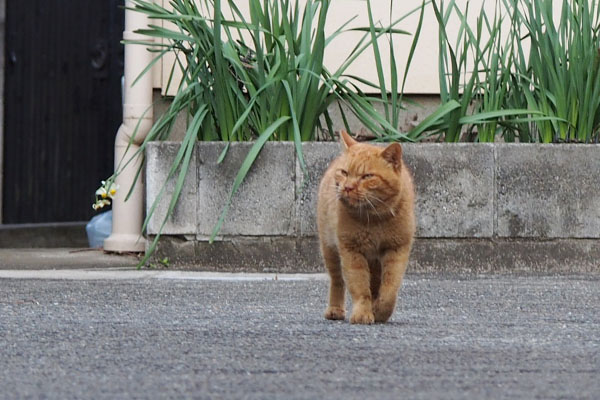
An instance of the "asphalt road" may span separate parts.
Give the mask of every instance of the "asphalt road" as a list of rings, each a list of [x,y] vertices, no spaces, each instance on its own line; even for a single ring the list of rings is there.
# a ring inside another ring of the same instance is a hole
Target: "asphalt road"
[[[119,280],[76,280],[0,279],[0,397],[4,399],[149,398],[266,399],[372,399],[593,398],[600,398],[600,275],[561,277],[451,277],[408,276],[400,296],[400,307],[387,325],[359,326],[323,320],[327,285],[325,280],[295,281],[222,281],[155,279]]]

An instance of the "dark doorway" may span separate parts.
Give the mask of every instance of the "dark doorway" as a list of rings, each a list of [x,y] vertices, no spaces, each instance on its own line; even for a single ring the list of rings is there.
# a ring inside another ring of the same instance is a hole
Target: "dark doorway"
[[[95,189],[112,172],[114,138],[122,117],[121,104],[121,78],[123,71],[123,49],[120,43],[124,26],[123,0],[7,0],[6,5],[4,165],[2,224],[83,221],[89,219],[93,213],[91,206]]]

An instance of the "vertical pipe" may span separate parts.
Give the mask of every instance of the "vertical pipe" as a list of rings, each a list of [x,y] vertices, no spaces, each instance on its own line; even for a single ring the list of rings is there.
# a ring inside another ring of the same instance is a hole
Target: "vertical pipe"
[[[147,73],[132,86],[133,82],[143,70],[152,61],[152,54],[147,50],[146,46],[125,44],[123,122],[118,131],[115,142],[115,172],[121,163],[125,164],[136,152],[147,135],[152,125],[152,73]],[[118,174],[115,182],[120,188],[113,200],[113,214],[112,233],[104,242],[104,249],[108,251],[122,252],[131,251],[145,251],[145,240],[142,235],[144,182],[139,178],[129,199],[125,202],[125,198],[134,181],[136,173],[142,162],[143,155],[139,155]],[[147,26],[149,20],[147,16],[141,13],[125,9],[125,29],[123,36],[125,40],[149,41],[148,37],[134,32]],[[126,6],[132,6],[131,1],[126,1]]]

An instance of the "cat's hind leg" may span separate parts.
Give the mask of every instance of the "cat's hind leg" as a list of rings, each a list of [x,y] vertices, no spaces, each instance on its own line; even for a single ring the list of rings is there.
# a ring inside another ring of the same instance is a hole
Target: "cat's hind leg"
[[[326,319],[333,320],[343,320],[345,317],[345,287],[341,269],[340,258],[339,254],[336,248],[329,247],[325,245],[322,245],[322,253],[326,267],[330,276],[329,303],[324,315]]]
[[[373,304],[373,310],[376,322],[385,322],[390,318],[394,311],[398,294],[408,262],[410,250],[410,245],[397,250],[391,250],[385,253],[381,260],[382,268],[382,272],[381,283],[378,297]]]

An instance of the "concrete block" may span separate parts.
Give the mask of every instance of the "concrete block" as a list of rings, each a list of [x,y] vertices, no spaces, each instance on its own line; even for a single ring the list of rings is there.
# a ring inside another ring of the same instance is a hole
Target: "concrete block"
[[[169,171],[180,147],[180,142],[153,142],[148,145],[146,152],[146,209],[147,215],[166,181],[165,191],[155,210],[147,228],[148,234],[157,234],[169,207],[178,177],[179,170],[166,182]],[[163,228],[162,233],[175,235],[182,234],[196,234],[197,198],[197,156],[195,152],[192,157],[181,194],[172,214]]]
[[[336,142],[322,143],[309,142],[303,144],[303,153],[307,170],[309,175],[305,178],[299,162],[296,163],[297,219],[297,230],[301,236],[317,236],[316,214],[318,194],[318,187],[321,179],[328,167],[331,161],[339,155],[341,150],[340,144]]]
[[[503,144],[497,146],[496,180],[497,190],[497,233],[499,237],[579,238],[600,238],[600,166],[599,147],[591,145],[572,145],[566,144],[546,145]]]
[[[219,235],[251,235],[262,236],[295,234],[295,151],[292,143],[273,142],[268,144],[262,150],[234,198]],[[225,146],[221,141],[210,143],[201,143],[198,148],[198,157],[199,167],[198,172],[197,221],[197,233],[201,240],[211,235],[229,195],[236,176],[253,143],[232,143],[223,164],[217,164],[217,160]]]
[[[417,237],[474,238],[493,237],[494,196],[494,149],[492,144],[429,144],[403,144],[405,162],[413,172],[417,195],[416,203]]]

